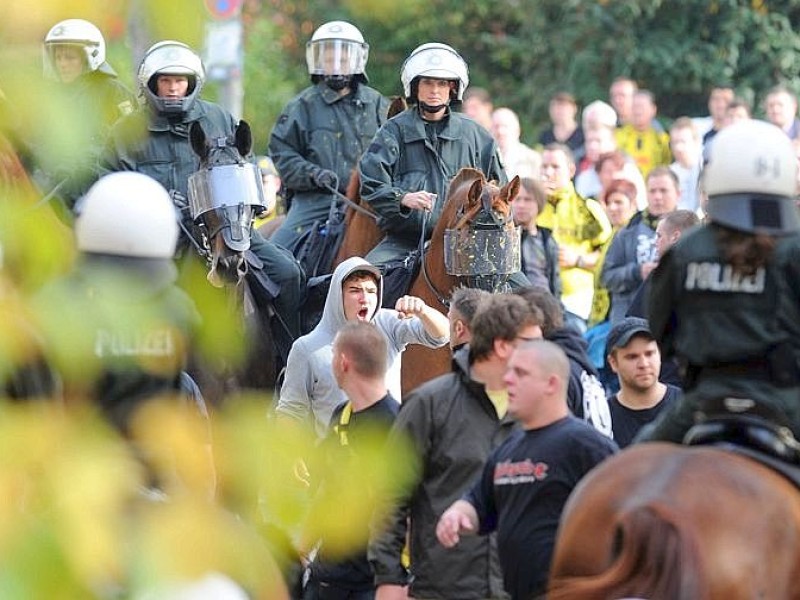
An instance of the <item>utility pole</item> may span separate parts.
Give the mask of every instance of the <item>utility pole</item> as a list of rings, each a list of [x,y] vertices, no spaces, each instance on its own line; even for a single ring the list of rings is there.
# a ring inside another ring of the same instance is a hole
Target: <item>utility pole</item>
[[[206,26],[204,61],[207,73],[207,80],[221,83],[221,93],[218,103],[237,119],[242,118],[244,97],[243,74],[244,51],[243,44],[243,27],[241,17],[242,0],[205,0],[206,6],[213,19]]]

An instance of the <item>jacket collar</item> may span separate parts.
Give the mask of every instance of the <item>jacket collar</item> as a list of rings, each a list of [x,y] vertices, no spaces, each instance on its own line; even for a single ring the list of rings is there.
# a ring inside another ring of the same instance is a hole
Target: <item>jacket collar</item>
[[[181,117],[170,119],[156,112],[148,106],[147,108],[150,112],[151,117],[148,126],[149,131],[169,131],[173,130],[178,126],[184,125],[186,132],[188,136],[188,124],[192,122],[200,120],[207,112],[205,105],[199,98],[192,105],[189,111]]]
[[[406,110],[408,117],[403,125],[406,140],[410,142],[429,139],[425,129],[425,122],[420,115],[417,106],[413,106]],[[453,113],[448,106],[445,120],[444,127],[438,135],[439,139],[458,140],[462,138],[462,122],[460,118]]]

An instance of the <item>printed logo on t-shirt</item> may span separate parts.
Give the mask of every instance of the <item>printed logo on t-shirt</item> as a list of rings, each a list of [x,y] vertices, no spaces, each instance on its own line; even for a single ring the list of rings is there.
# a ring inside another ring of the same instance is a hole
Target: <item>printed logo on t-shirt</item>
[[[549,467],[546,463],[540,462],[535,463],[529,459],[519,462],[504,461],[497,464],[494,471],[494,485],[513,485],[527,483],[531,483],[543,480],[547,477]]]

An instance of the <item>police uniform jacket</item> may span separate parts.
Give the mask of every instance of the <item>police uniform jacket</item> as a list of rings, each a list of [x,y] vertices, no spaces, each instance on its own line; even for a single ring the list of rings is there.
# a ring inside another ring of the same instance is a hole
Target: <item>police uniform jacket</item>
[[[423,212],[402,207],[400,200],[406,193],[424,190],[439,195],[432,212],[426,223],[426,239],[430,236],[446,201],[449,183],[462,167],[471,167],[481,170],[488,180],[494,180],[503,185],[508,181],[499,156],[495,141],[485,129],[469,118],[451,111],[442,122],[427,122],[423,120],[417,107],[412,107],[389,120],[378,132],[359,164],[362,196],[380,216],[382,229],[390,235],[412,242],[418,240],[422,225]]]
[[[791,398],[790,405],[785,407],[799,432],[800,407],[797,401],[800,383],[788,381],[780,385],[777,380],[797,371],[797,360],[800,348],[800,234],[779,238],[774,256],[766,267],[760,268],[751,276],[739,276],[723,261],[717,242],[718,226],[706,225],[687,234],[661,258],[659,265],[652,274],[649,310],[650,327],[666,357],[674,355],[696,370],[697,382],[690,382],[689,388],[704,396],[734,395],[772,403],[781,402],[780,398]]]
[[[40,187],[48,192],[61,182],[60,194],[71,209],[79,196],[86,191],[93,180],[95,164],[102,151],[111,127],[121,118],[132,113],[137,106],[136,98],[119,80],[111,66],[104,62],[97,70],[84,74],[71,83],[54,83],[46,89],[51,109],[36,123],[30,129],[34,131],[31,143],[36,156],[34,176]],[[64,118],[70,122],[65,133]]]
[[[188,177],[199,169],[199,159],[192,149],[189,140],[189,129],[192,123],[199,122],[209,139],[233,135],[236,123],[231,115],[216,104],[197,99],[188,111],[174,117],[166,117],[157,113],[146,105],[117,123],[111,132],[109,143],[100,165],[101,174],[117,171],[136,171],[152,177],[170,191],[175,190],[188,198]]]
[[[282,184],[291,196],[292,206],[284,227],[290,230],[310,224],[328,214],[331,198],[329,191],[316,187],[311,175],[320,168],[332,171],[338,175],[340,191],[344,191],[359,158],[366,149],[379,127],[385,122],[389,103],[379,92],[361,83],[349,94],[342,96],[322,82],[307,88],[287,104],[277,121],[270,138],[269,153],[282,179]]]

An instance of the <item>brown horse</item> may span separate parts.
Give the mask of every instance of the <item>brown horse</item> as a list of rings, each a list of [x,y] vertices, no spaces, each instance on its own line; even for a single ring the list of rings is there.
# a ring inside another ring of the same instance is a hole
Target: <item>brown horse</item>
[[[653,599],[702,599],[800,598],[800,494],[789,480],[748,458],[710,447],[681,447],[669,444],[651,443],[633,447],[606,461],[588,475],[569,499],[562,517],[551,569],[549,600],[578,599],[586,600],[637,597]]]
[[[476,224],[477,219],[488,207],[505,227],[514,228],[510,204],[519,191],[519,178],[515,177],[511,182],[502,187],[486,180],[482,172],[472,168],[462,168],[450,183],[446,202],[423,257],[420,272],[414,280],[408,293],[421,298],[430,306],[446,314],[448,310],[447,303],[454,288],[463,283],[460,278],[447,273],[445,267],[445,230],[465,231]],[[402,363],[402,389],[404,394],[421,384],[450,370],[450,351],[447,347],[434,350],[418,345],[410,345],[404,353]]]

